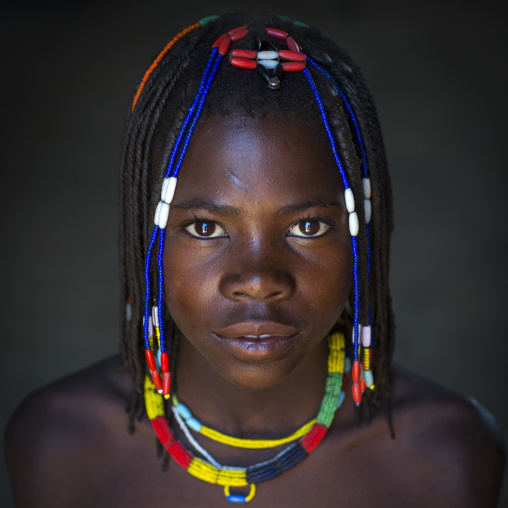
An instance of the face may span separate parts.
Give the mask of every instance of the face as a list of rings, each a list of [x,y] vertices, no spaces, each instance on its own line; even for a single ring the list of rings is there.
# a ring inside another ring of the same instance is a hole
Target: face
[[[164,257],[165,299],[170,312],[192,350],[225,379],[233,384],[253,388],[274,386],[288,378],[318,348],[323,346],[323,339],[339,318],[349,294],[352,282],[352,262],[351,243],[341,181],[323,128],[311,128],[302,121],[285,117],[256,119],[236,117],[204,119],[198,124],[180,173],[167,227]]]

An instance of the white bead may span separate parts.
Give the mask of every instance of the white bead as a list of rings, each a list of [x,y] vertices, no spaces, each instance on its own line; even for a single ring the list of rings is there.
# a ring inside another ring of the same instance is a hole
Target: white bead
[[[258,63],[264,66],[265,68],[269,69],[273,69],[280,63],[276,60],[260,60]]]
[[[158,220],[159,224],[158,224],[161,229],[165,229],[167,225],[170,210],[170,206],[168,203],[162,202],[162,207],[161,207],[159,216]]]
[[[276,51],[272,51],[269,50],[265,51],[260,51],[257,56],[258,60],[273,59],[277,59],[278,57],[278,52]]]
[[[154,216],[154,223],[157,227],[159,224],[159,219],[160,211],[162,207],[163,202],[161,201],[160,200],[156,208]]]
[[[361,341],[363,346],[367,348],[370,347],[371,343],[371,328],[370,326],[366,326],[362,328],[361,335]]]
[[[356,213],[357,212],[353,212],[349,214],[349,227],[351,236],[357,236],[359,231],[359,224],[358,217]]]
[[[364,197],[367,199],[370,199],[371,197],[371,186],[370,179],[368,178],[363,178]]]
[[[345,190],[345,201],[346,207],[348,212],[351,213],[355,211],[355,202],[353,193],[350,187]]]
[[[168,220],[170,208],[169,204],[159,200],[155,213],[154,223],[162,229],[166,227]]]
[[[158,308],[157,306],[153,306],[152,309],[152,316],[153,324],[157,327],[159,326],[158,313]]]
[[[164,179],[161,192],[161,200],[169,204],[172,202],[174,196],[177,183],[177,177],[170,177]]]
[[[369,224],[371,220],[372,212],[372,207],[371,202],[369,199],[365,199],[364,202],[364,206],[365,220],[366,224]]]
[[[364,375],[365,383],[368,388],[372,388],[374,385],[374,379],[373,374],[371,370],[366,370],[364,373]]]
[[[359,341],[362,333],[362,326],[360,323],[358,326],[358,335]],[[354,343],[354,327],[353,325],[352,334],[352,343]]]
[[[148,335],[149,337],[153,337],[153,325],[152,318],[153,317],[149,316],[148,325]]]

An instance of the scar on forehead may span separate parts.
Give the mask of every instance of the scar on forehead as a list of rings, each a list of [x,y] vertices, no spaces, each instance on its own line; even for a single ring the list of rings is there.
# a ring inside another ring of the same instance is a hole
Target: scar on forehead
[[[228,170],[228,176],[241,190],[246,191],[248,187],[248,186],[241,181],[231,170]]]

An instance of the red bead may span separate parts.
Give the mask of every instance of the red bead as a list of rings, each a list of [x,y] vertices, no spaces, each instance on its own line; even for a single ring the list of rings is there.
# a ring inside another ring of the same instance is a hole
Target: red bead
[[[298,52],[287,50],[279,50],[279,56],[287,60],[302,62],[306,62],[306,56],[303,54]]]
[[[168,398],[170,393],[171,381],[171,377],[170,372],[165,372],[163,376],[163,393],[166,398]]]
[[[355,361],[353,362],[352,371],[352,377],[353,383],[358,383],[360,382],[361,374],[361,366],[359,361]]]
[[[161,369],[164,373],[169,371],[169,361],[167,352],[163,352],[165,353],[161,353]]]
[[[218,38],[213,45],[212,48],[219,47],[223,40],[227,37],[228,37],[228,34],[224,34]]]
[[[265,32],[269,35],[270,35],[279,39],[286,39],[288,36],[288,34],[282,30],[271,28],[266,27],[265,30]]]
[[[248,28],[244,30],[242,30],[238,31],[231,35],[230,36],[231,41],[238,41],[244,38],[249,32]]]
[[[364,379],[363,376],[360,382],[360,389],[363,394],[366,389],[366,384]]]
[[[361,390],[360,385],[359,383],[353,383],[352,389],[352,393],[354,401],[358,406],[361,402],[362,398],[362,394]]]
[[[236,33],[237,32],[244,30],[245,30],[249,27],[247,25],[243,25],[243,26],[238,27],[229,31],[228,30],[228,35],[230,35],[230,36]]]
[[[312,452],[322,440],[327,431],[327,429],[324,425],[315,423],[309,432],[301,439],[300,444],[305,450],[308,454]]]
[[[289,50],[296,52],[300,52],[301,48],[300,47],[291,36],[288,36],[286,39],[286,43]]]
[[[151,370],[152,380],[155,386],[158,391],[163,389],[161,378],[159,374],[156,370],[153,370],[152,372]]]
[[[218,52],[223,56],[226,54],[229,49],[231,42],[232,39],[226,34],[226,36],[221,42],[219,46]]]
[[[148,366],[150,370],[151,371],[157,370],[156,369],[156,364],[154,355],[151,349],[145,349],[145,355]]]
[[[253,60],[245,59],[246,58],[232,57],[230,61],[231,64],[244,69],[255,69],[257,66],[257,62]]]
[[[250,59],[256,59],[257,55],[257,52],[253,50],[237,49],[233,49],[231,52],[232,57],[240,57]]]
[[[305,69],[306,66],[304,62],[282,62],[281,64],[284,71],[288,71],[290,72],[295,71],[299,71]]]

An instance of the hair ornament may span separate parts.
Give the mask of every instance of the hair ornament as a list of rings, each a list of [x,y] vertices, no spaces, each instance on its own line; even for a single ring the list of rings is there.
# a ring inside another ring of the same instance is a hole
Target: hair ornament
[[[235,66],[244,69],[257,69],[260,74],[268,83],[269,89],[278,89],[280,86],[280,79],[284,71],[289,72],[301,71],[306,67],[306,56],[302,53],[299,45],[284,31],[272,28],[265,28],[266,34],[285,41],[287,45],[288,49],[284,50],[279,50],[267,41],[258,39],[254,39],[252,50],[240,49],[233,49],[230,54],[230,63]]]

